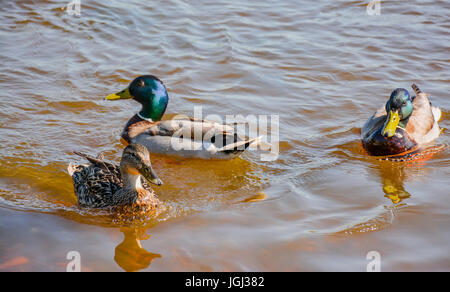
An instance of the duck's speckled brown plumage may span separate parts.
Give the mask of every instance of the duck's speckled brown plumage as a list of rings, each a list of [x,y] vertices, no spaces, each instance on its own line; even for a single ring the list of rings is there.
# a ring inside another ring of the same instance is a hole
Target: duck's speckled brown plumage
[[[113,207],[123,209],[123,208],[132,210],[138,208],[152,209],[157,208],[160,203],[154,192],[147,182],[143,177],[138,176],[140,183],[133,183],[131,184],[126,182],[127,178],[123,179],[124,171],[120,169],[129,165],[119,166],[103,161],[103,159],[95,158],[81,153],[75,152],[75,154],[83,157],[89,161],[90,165],[69,165],[69,173],[72,177],[75,191],[80,207],[99,208]],[[137,147],[138,151],[148,151],[142,146],[131,145],[127,147]],[[123,160],[126,154],[124,150]]]

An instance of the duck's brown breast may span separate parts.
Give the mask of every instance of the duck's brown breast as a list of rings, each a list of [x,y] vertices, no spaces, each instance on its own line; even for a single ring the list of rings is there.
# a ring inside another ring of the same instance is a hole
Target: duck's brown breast
[[[121,136],[127,143],[131,143],[131,140],[146,130],[154,125],[160,123],[158,122],[151,122],[140,118],[137,114],[131,118],[127,123],[121,135]]]
[[[362,141],[364,149],[366,150],[369,155],[376,156],[384,156],[400,154],[410,150],[417,147],[417,143],[416,143],[411,139],[406,131],[398,127],[394,137],[384,137],[381,133],[382,129],[380,128]]]

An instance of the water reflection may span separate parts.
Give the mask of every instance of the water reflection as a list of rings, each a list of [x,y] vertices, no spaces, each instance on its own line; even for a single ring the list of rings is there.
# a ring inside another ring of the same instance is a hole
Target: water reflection
[[[144,249],[141,244],[140,240],[148,240],[151,236],[145,233],[146,229],[142,229],[126,227],[120,228],[124,235],[124,240],[116,247],[114,260],[121,268],[128,272],[133,272],[141,270],[149,267],[152,261],[156,258],[161,258],[162,256],[160,254],[152,253]]]
[[[406,192],[404,184],[408,176],[408,172],[410,172],[410,168],[407,166],[402,164],[390,163],[390,165],[385,165],[380,167],[379,170],[380,180],[381,178],[382,189],[385,195],[384,196],[392,201],[392,203],[397,204],[412,196],[407,190]]]
[[[382,188],[385,197],[391,200],[395,205],[412,196],[406,189],[404,185],[406,181],[410,182],[415,181],[426,176],[426,175],[429,170],[426,166],[426,162],[431,159],[436,155],[446,149],[447,149],[447,145],[436,145],[427,147],[405,161],[380,161],[377,169],[381,180]]]
[[[380,177],[381,187],[385,197],[391,200],[393,204],[398,204],[412,196],[408,189],[406,184],[425,178],[430,169],[426,167],[426,161],[430,159],[432,155],[425,158],[406,162],[390,161],[379,161],[377,167],[373,168],[374,172]]]

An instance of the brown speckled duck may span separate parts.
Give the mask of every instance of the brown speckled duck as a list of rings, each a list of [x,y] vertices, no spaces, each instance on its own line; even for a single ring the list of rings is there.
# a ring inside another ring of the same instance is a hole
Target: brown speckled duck
[[[363,146],[367,153],[374,156],[388,156],[407,155],[420,150],[424,146],[434,141],[440,134],[440,129],[438,123],[441,116],[441,110],[431,105],[428,95],[420,90],[415,84],[411,84],[416,96],[411,97],[406,89],[400,88],[394,90],[391,95],[385,106],[381,107],[365,124],[362,129],[361,134]]]
[[[144,146],[137,144],[131,144],[124,149],[121,161],[119,166],[110,163],[104,162],[102,157],[94,158],[81,153],[75,152],[75,154],[83,157],[91,163],[87,165],[79,165],[69,164],[68,171],[73,180],[75,193],[80,207],[98,208],[115,207],[144,207],[147,209],[152,209],[158,207],[159,201],[154,192],[145,181],[158,185],[163,184],[157,176],[151,165],[149,152]]]

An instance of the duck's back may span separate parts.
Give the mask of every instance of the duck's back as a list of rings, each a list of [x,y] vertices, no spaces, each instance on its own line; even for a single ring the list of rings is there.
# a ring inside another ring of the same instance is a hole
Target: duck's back
[[[151,152],[192,158],[196,157],[206,159],[214,158],[217,159],[229,159],[238,156],[249,147],[249,145],[258,139],[243,138],[234,134],[234,127],[209,121],[199,121],[192,119],[178,119],[176,120],[166,120],[161,122],[157,122],[152,124],[144,121],[135,122],[135,124],[130,123],[126,126],[122,136],[125,140],[129,139],[130,142],[144,145]],[[134,117],[129,121],[136,121]],[[129,134],[134,132],[134,136]]]
[[[417,86],[413,85],[414,90],[416,95],[413,101],[414,110],[410,118],[406,127],[406,130],[411,137],[414,141],[421,145],[429,143],[438,137],[440,133],[439,127],[437,123],[440,117],[434,115],[441,112],[437,107],[432,107],[429,99],[429,95],[421,91]]]

